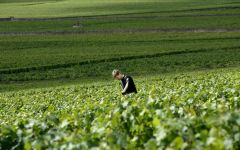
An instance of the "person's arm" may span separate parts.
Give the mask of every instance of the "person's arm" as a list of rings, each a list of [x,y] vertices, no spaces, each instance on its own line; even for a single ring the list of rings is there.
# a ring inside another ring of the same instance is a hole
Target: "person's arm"
[[[129,86],[129,78],[126,79],[126,84],[122,92],[122,94],[125,94]]]

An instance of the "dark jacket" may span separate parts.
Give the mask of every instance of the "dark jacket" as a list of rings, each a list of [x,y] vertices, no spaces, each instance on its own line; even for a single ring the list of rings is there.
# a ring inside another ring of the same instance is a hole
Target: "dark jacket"
[[[122,84],[122,88],[123,90],[122,94],[124,95],[132,93],[137,93],[137,89],[136,88],[133,80],[132,77],[128,76],[125,76],[125,74],[122,80],[121,79]]]

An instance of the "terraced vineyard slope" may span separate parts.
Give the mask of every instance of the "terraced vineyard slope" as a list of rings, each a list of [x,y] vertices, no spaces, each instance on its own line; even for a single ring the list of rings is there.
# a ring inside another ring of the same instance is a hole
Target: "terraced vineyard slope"
[[[0,150],[45,150],[73,150],[77,149],[108,150],[155,150],[159,149],[174,150],[240,150],[240,8],[240,0],[0,0]],[[121,88],[118,82],[114,82],[111,73],[113,69],[119,69],[125,74],[132,76],[137,86],[138,93],[134,95],[122,96],[120,92]]]

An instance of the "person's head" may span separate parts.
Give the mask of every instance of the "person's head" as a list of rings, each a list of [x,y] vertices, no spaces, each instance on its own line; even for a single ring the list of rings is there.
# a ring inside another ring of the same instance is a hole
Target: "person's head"
[[[123,79],[124,75],[119,71],[120,70],[114,69],[112,73],[112,75],[116,80],[120,80]]]

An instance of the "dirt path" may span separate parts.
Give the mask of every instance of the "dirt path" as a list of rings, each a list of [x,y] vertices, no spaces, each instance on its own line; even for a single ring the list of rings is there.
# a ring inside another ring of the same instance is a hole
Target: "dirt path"
[[[177,32],[196,33],[213,32],[217,33],[224,32],[240,32],[240,28],[236,29],[215,28],[208,28],[210,29],[204,28],[180,28],[164,29],[161,28],[157,29],[124,29],[104,30],[97,30],[79,31],[55,31],[37,32],[0,32],[0,36],[5,36],[24,35],[61,35],[80,34],[104,34],[121,33],[166,33]]]

